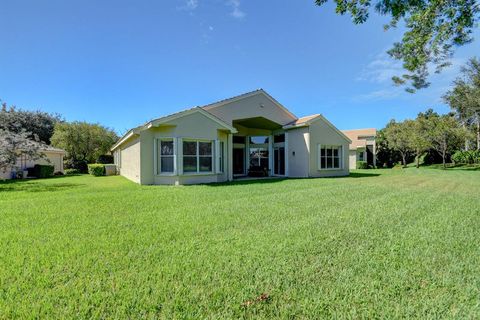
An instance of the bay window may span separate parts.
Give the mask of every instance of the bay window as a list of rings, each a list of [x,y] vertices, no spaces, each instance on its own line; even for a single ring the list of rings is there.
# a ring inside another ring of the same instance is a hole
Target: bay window
[[[318,148],[319,161],[318,166],[319,170],[328,169],[342,169],[342,146],[337,146],[319,145]]]

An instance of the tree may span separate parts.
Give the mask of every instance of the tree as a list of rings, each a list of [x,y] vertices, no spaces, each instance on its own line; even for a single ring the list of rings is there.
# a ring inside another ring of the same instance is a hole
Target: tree
[[[424,120],[420,116],[415,120],[406,120],[405,122],[406,130],[409,130],[410,133],[408,137],[410,148],[415,154],[416,163],[416,167],[419,168],[420,164],[420,158],[422,154],[430,148],[430,142],[428,139],[428,135],[427,126]]]
[[[401,156],[398,151],[395,150],[389,146],[388,141],[386,137],[386,128],[377,131],[377,135],[375,140],[376,144],[376,151],[377,163],[381,164],[381,166],[386,167],[391,167],[395,164],[402,160]]]
[[[26,161],[31,160],[36,160],[45,156],[41,151],[42,144],[33,140],[29,139],[29,134],[26,132],[15,133],[0,129],[0,169],[4,172],[9,168],[13,167],[18,164],[18,159],[22,159]]]
[[[472,31],[478,23],[480,7],[476,0],[454,0],[450,1],[430,0],[377,0],[374,7],[379,14],[392,17],[388,25],[383,26],[385,30],[397,26],[399,22],[403,22],[406,29],[400,42],[396,42],[388,53],[392,58],[403,61],[403,66],[407,73],[401,76],[392,77],[395,84],[404,84],[408,82],[412,85],[406,89],[411,92],[428,86],[429,66],[434,65],[437,73],[450,64],[449,61],[456,47],[464,45],[472,41]],[[373,3],[369,1],[347,0],[333,0],[336,4],[336,12],[342,15],[347,13],[351,14],[354,24],[362,24],[368,19],[371,7]],[[329,0],[315,0],[316,4],[320,6]]]
[[[55,124],[62,121],[61,117],[57,114],[52,114],[40,111],[29,111],[18,109],[12,106],[8,109],[6,103],[2,103],[0,113],[0,129],[19,134],[27,133],[29,139],[41,141],[47,144],[50,144],[50,140],[53,134]]]
[[[401,122],[401,123],[391,120],[389,124],[385,127],[385,135],[389,146],[400,153],[402,160],[403,166],[406,167],[407,163],[407,158],[409,154],[412,150],[410,137],[411,131],[410,122]]]
[[[118,139],[118,137],[114,131],[98,124],[92,124],[85,122],[78,122],[67,123],[57,123],[52,140],[52,144],[67,151],[67,156],[66,160],[70,163],[70,167],[76,167],[79,169],[85,169],[87,163],[93,163],[101,155],[109,153],[111,147]],[[83,163],[82,167],[77,167],[77,163]]]
[[[465,130],[452,114],[442,115],[435,114],[425,119],[425,122],[427,127],[429,140],[432,147],[442,158],[443,167],[446,168],[446,163],[447,155],[457,148],[462,142],[465,137],[466,132]]]
[[[476,138],[476,146],[477,150],[480,150],[480,60],[474,57],[469,60],[466,66],[461,69],[462,76],[457,78],[454,82],[454,87],[444,95],[444,101],[454,110],[465,127],[473,125],[475,126]],[[466,143],[466,147],[468,150],[468,143]]]

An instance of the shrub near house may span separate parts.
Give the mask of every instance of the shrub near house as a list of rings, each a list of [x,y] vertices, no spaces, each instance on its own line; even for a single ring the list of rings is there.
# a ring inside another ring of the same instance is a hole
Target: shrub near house
[[[90,175],[97,176],[104,176],[105,174],[105,165],[103,164],[89,164],[88,167],[88,172]]]

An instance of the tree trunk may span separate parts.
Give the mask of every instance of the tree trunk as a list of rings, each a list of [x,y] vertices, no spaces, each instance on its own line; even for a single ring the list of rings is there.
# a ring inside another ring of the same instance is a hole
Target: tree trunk
[[[477,135],[477,150],[480,150],[480,116],[478,113],[477,115],[477,133],[476,131]]]
[[[443,169],[446,169],[446,150],[444,149],[442,153],[442,159],[443,165]]]
[[[402,153],[403,166],[405,169],[406,165],[406,157],[404,153]]]
[[[418,170],[419,166],[419,162],[420,152],[418,149],[416,153],[417,154],[416,157],[416,167]]]

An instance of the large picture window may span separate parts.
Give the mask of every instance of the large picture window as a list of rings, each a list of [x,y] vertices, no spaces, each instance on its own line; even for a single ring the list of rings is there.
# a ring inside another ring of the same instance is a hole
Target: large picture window
[[[162,174],[165,173],[173,173],[174,171],[174,143],[173,139],[162,139],[157,141],[157,149],[158,155],[157,159],[158,159],[157,167],[158,173]]]
[[[183,173],[191,173],[212,172],[213,158],[213,154],[212,141],[201,141],[183,140]]]
[[[319,169],[342,169],[342,146],[333,146],[319,145]]]

